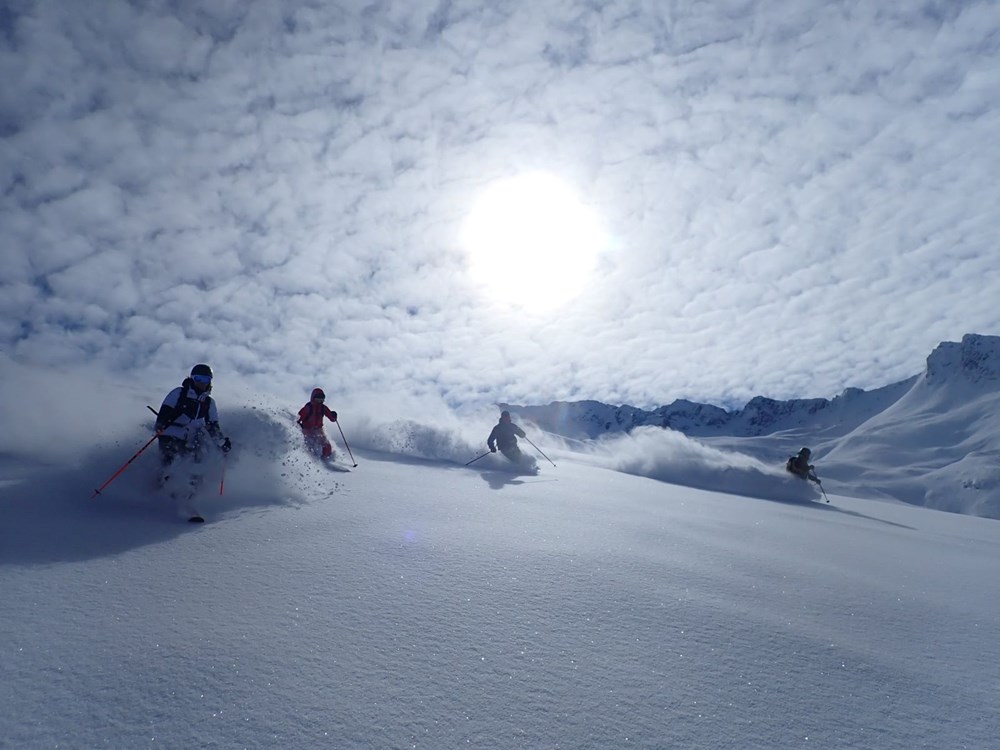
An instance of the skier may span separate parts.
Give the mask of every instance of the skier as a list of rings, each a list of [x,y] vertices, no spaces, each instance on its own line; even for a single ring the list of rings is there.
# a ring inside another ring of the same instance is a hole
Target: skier
[[[517,444],[517,437],[527,438],[525,432],[516,424],[512,422],[509,411],[505,410],[501,412],[498,424],[492,430],[488,438],[488,446],[491,452],[496,452],[498,447],[505,457],[514,463],[525,463],[525,457],[520,450]]]
[[[222,434],[219,424],[217,408],[214,400],[210,395],[213,375],[212,370],[207,364],[197,364],[192,369],[189,377],[166,395],[159,410],[156,421],[156,429],[159,434],[159,448],[161,464],[160,485],[166,484],[170,478],[169,469],[177,459],[189,459],[194,463],[201,463],[211,445],[228,454],[232,446],[230,439]],[[196,474],[191,477],[188,499],[193,496],[202,478]],[[171,494],[176,498],[178,490],[174,490]]]
[[[811,449],[803,447],[798,454],[789,457],[786,463],[786,470],[802,479],[807,479],[818,484],[819,480],[815,473],[815,467],[808,462],[811,456]]]
[[[323,429],[323,419],[325,415],[332,422],[337,422],[337,413],[325,405],[325,393],[320,387],[312,390],[310,401],[298,411],[298,425],[302,428],[307,448],[312,452],[320,454],[323,459],[333,459],[333,448]]]

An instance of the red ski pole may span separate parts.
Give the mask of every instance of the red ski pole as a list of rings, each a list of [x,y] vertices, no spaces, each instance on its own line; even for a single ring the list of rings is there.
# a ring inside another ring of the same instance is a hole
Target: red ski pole
[[[176,418],[156,432],[150,440],[144,445],[102,485],[94,491],[90,498],[91,500],[98,495],[120,475],[124,472],[133,461],[137,458],[168,428],[173,425],[176,420]],[[159,413],[150,406],[146,405],[148,409],[159,417]]]
[[[159,437],[163,430],[160,430],[144,445],[102,485],[94,491],[90,498],[91,500],[98,495],[120,475],[124,472],[133,461],[140,455]]]

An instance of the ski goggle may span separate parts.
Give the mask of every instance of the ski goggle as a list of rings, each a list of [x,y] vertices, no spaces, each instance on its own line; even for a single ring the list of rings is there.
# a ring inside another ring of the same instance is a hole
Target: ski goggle
[[[203,385],[210,385],[212,381],[212,377],[207,375],[199,374],[192,376],[192,380],[197,383]]]
[[[319,401],[321,402],[325,401],[325,396],[319,395],[315,396],[313,396],[313,400]]]

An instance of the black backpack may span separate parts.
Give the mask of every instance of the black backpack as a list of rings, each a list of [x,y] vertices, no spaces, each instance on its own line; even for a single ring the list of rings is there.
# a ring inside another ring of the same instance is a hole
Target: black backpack
[[[182,389],[175,406],[171,407],[162,407],[156,422],[157,431],[165,429],[174,423],[180,416],[187,414],[191,420],[202,418],[207,420],[212,399],[209,394],[202,400],[194,400],[197,405],[192,415],[189,408],[185,408],[188,404],[188,397],[191,387],[189,379],[185,379],[181,387]]]

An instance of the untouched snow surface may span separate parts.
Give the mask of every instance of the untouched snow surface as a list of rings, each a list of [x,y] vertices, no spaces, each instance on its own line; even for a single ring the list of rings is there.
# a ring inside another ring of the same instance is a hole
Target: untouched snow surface
[[[148,438],[149,433],[112,427],[102,446],[80,458],[42,466],[8,450],[1,467],[0,581],[4,610],[0,623],[0,747],[9,748],[623,748],[996,748],[999,735],[997,635],[1000,630],[1000,523],[893,503],[833,496],[827,505],[811,488],[745,456],[704,446],[667,431],[640,432],[583,453],[528,432],[557,466],[539,457],[540,475],[518,475],[496,455],[462,466],[481,452],[490,422],[473,427],[359,420],[345,425],[358,468],[333,472],[303,454],[287,413],[247,407],[224,422],[237,447],[225,466],[225,494],[218,494],[222,463],[212,466],[198,503],[209,523],[188,525],[151,488],[156,459],[150,449],[96,500],[88,495]],[[329,429],[346,461],[340,433]]]

